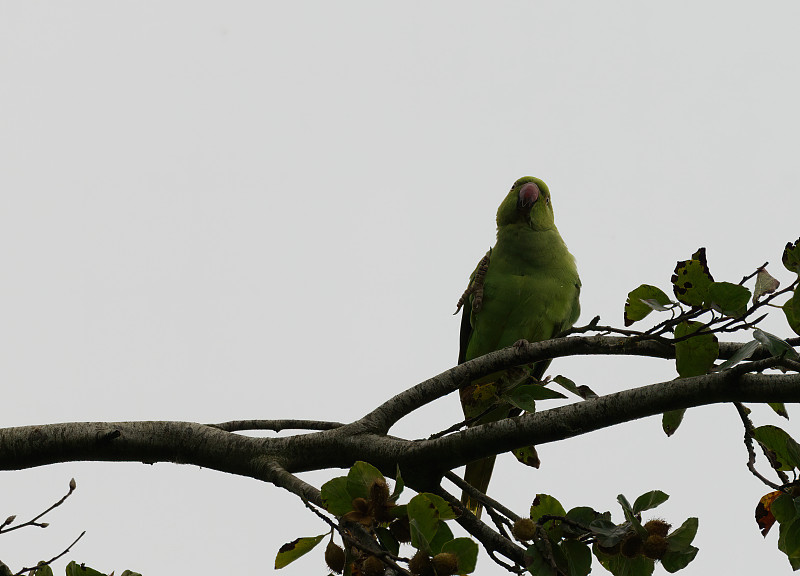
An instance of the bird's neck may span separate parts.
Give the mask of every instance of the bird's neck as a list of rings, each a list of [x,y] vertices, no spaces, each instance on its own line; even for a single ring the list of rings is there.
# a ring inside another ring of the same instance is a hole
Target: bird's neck
[[[526,225],[509,225],[499,228],[497,235],[497,242],[492,254],[536,266],[547,266],[553,262],[562,265],[565,257],[572,259],[563,240],[555,227],[545,230],[535,230]]]

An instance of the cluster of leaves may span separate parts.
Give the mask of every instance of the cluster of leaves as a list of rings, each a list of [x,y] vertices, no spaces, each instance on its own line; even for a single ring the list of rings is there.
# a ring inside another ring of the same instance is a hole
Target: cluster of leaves
[[[79,564],[72,560],[66,567],[66,576],[114,576],[114,573],[107,575],[98,571],[88,567],[83,564]],[[42,565],[31,571],[29,576],[53,576],[53,572],[49,565]],[[141,574],[128,570],[123,571],[120,576],[141,576]]]
[[[299,538],[281,547],[275,560],[275,569],[282,568],[311,550],[329,534],[331,538],[325,552],[325,561],[333,572],[356,576],[375,576],[383,574],[387,566],[405,563],[412,574],[423,576],[447,576],[457,574],[468,574],[474,571],[478,552],[478,545],[469,538],[455,538],[446,521],[457,518],[456,513],[446,501],[437,495],[429,493],[416,494],[406,505],[396,503],[405,487],[398,469],[394,490],[390,493],[388,483],[379,470],[365,462],[357,462],[345,476],[335,478],[322,485],[321,494],[325,509],[340,520],[338,525],[331,523],[343,539],[343,547],[333,542],[333,531],[314,537]],[[411,559],[400,557],[400,543],[409,544],[417,551]]]
[[[794,481],[786,483],[778,489],[763,496],[756,508],[756,520],[761,531],[765,537],[776,521],[780,524],[778,543],[778,549],[786,554],[794,571],[800,569],[800,482],[797,477],[800,472],[800,444],[782,429],[776,426],[767,425],[756,428],[753,435],[764,450],[773,468],[780,473],[793,472]]]
[[[656,560],[669,572],[675,572],[687,566],[696,556],[698,549],[691,544],[698,527],[698,518],[689,518],[676,530],[669,532],[671,526],[664,520],[654,518],[642,524],[641,513],[656,507],[668,499],[668,495],[660,491],[651,491],[638,497],[632,506],[623,495],[617,496],[626,520],[618,525],[612,521],[610,512],[600,513],[588,507],[576,507],[567,512],[556,498],[543,494],[537,495],[530,510],[530,517],[515,521],[512,534],[519,540],[528,544],[526,552],[526,569],[537,576],[555,576],[562,574],[585,576],[590,573],[593,553],[604,568],[616,576],[649,576],[654,570]]]
[[[800,286],[794,289],[792,296],[783,306],[783,310],[789,324],[792,329],[796,334],[800,335]],[[787,243],[782,256],[782,262],[785,268],[794,273],[800,275],[800,238],[793,243]]]
[[[766,264],[737,284],[714,281],[709,271],[704,248],[699,249],[690,260],[678,262],[672,277],[673,289],[677,302],[673,302],[662,290],[650,285],[643,285],[630,292],[625,307],[625,326],[643,319],[653,311],[672,311],[674,316],[639,335],[657,337],[671,331],[675,348],[677,371],[681,377],[699,376],[712,371],[729,370],[747,360],[759,349],[765,350],[771,357],[790,361],[795,370],[800,356],[792,346],[778,337],[754,327],[765,315],[751,321],[747,320],[756,310],[781,294],[790,294],[789,298],[781,307],[789,325],[796,334],[800,334],[800,239],[786,244],[781,259],[783,266],[798,277],[786,288],[778,293],[779,281],[766,272]],[[746,422],[746,439],[749,451],[753,438],[759,443],[772,467],[783,481],[783,485],[776,487],[757,474],[765,482],[778,488],[762,497],[756,509],[756,519],[764,537],[777,520],[781,528],[777,547],[786,554],[794,571],[800,569],[800,484],[797,479],[800,468],[800,445],[780,427],[770,425],[753,428],[747,417],[743,416]],[[716,333],[751,328],[753,338],[728,359],[718,364],[719,348]],[[683,418],[683,409],[663,414],[663,428],[668,435],[674,433]],[[769,403],[776,413],[788,419],[788,413],[783,403]],[[755,276],[755,285],[752,293],[743,283]],[[704,314],[710,315],[710,320],[697,321]],[[790,482],[786,473],[792,471],[795,479]],[[751,450],[751,471],[754,457]],[[745,415],[748,409],[740,407]]]
[[[647,317],[653,311],[672,311],[672,317],[637,335],[658,340],[671,332],[676,356],[676,366],[679,376],[684,378],[703,375],[711,371],[729,369],[752,356],[762,346],[774,357],[784,357],[794,360],[800,359],[796,351],[783,340],[755,327],[766,315],[750,320],[754,312],[780,294],[791,292],[792,296],[782,307],[792,329],[800,335],[800,284],[796,278],[787,289],[777,292],[780,283],[766,271],[766,264],[736,284],[725,281],[714,281],[707,263],[705,248],[700,248],[690,259],[678,262],[671,278],[673,292],[677,301],[672,301],[659,287],[644,284],[629,292],[624,309],[624,322],[627,327]],[[719,354],[718,333],[734,331],[753,328],[753,340],[745,345],[732,357],[716,366]],[[788,270],[800,276],[800,238],[796,242],[786,244],[781,261]],[[663,414],[662,426],[667,435],[674,434],[681,422],[686,410],[676,410]],[[753,292],[743,284],[755,277],[755,286]],[[785,412],[783,405],[772,405],[779,414]]]

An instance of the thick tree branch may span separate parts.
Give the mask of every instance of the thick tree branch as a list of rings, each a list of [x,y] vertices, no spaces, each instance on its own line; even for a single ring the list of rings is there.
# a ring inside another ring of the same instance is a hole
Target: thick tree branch
[[[280,420],[238,420],[208,425],[229,432],[243,431],[266,430],[278,432],[286,430],[328,430],[338,428],[344,426],[344,423],[335,422],[291,419],[284,419]]]
[[[359,422],[365,429],[379,433],[386,433],[397,421],[419,408],[462,387],[471,381],[503,369],[547,359],[583,355],[631,355],[667,359],[675,359],[674,347],[659,340],[643,340],[636,337],[621,337],[601,336],[579,337],[572,336],[533,343],[524,342],[483,356],[461,364],[427,380],[395,396],[362,418]],[[722,342],[720,346],[719,358],[723,360],[730,358],[744,343]],[[752,356],[752,360],[768,358],[769,354],[760,348]]]
[[[410,460],[422,459],[435,463],[443,469],[452,469],[474,459],[500,453],[531,444],[538,445],[565,439],[626,422],[672,410],[724,402],[800,402],[800,374],[780,375],[738,374],[732,370],[649,385],[531,414],[473,427],[449,436],[415,443],[404,457]]]
[[[400,418],[482,376],[508,368],[550,358],[578,355],[634,355],[673,359],[674,346],[661,340],[647,340],[640,337],[574,336],[532,344],[524,342],[454,367],[400,394],[351,424],[302,420],[247,420],[208,425],[186,422],[67,423],[0,429],[0,469],[12,470],[70,461],[126,461],[187,463],[271,483],[321,507],[321,492],[296,476],[297,472],[350,467],[357,459],[369,462],[391,477],[399,466],[406,484],[415,490],[435,492],[463,511],[461,504],[441,487],[441,478],[451,470],[476,459],[529,445],[550,443],[666,411],[723,402],[800,402],[800,376],[798,363],[769,357],[763,349],[731,369],[700,376],[657,383],[467,429],[429,440],[407,440],[385,434]],[[506,566],[496,555],[502,555],[513,563],[512,571],[522,566],[524,549],[465,511],[457,521],[486,547],[494,561]],[[287,430],[304,430],[300,434],[266,438],[233,433],[246,430]],[[720,359],[730,358],[744,344],[720,343]],[[752,372],[780,366],[796,372],[788,374],[756,374]],[[502,509],[511,518],[511,511]]]
[[[347,468],[357,460],[366,460],[391,476],[398,465],[412,488],[428,489],[437,485],[443,473],[477,458],[527,445],[549,443],[670,410],[723,402],[800,402],[800,374],[775,375],[743,374],[728,370],[708,375],[659,383],[472,428],[434,440],[410,441],[369,432],[360,424],[283,438],[256,438],[225,432],[211,426],[182,422],[69,423],[0,429],[0,470],[20,469],[60,462],[89,460],[187,463],[275,483],[316,502],[316,496],[283,474],[331,468]]]

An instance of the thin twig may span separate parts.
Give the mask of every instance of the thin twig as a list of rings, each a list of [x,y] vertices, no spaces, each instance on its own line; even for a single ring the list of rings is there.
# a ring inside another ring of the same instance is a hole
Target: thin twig
[[[76,543],[85,535],[86,531],[83,531],[66,549],[56,556],[47,561],[39,562],[36,567],[31,568],[27,567],[23,568],[13,576],[20,576],[25,573],[33,571],[42,566],[46,566],[57,560],[67,554]]]
[[[506,569],[510,569],[510,566],[499,560],[494,556],[494,552],[500,553],[513,562],[517,566],[523,566],[524,549],[511,540],[494,531],[490,526],[470,514],[459,500],[439,485],[433,492],[445,499],[456,512],[461,514],[456,520],[463,528],[479,541],[493,560]],[[510,570],[517,573],[521,570]]]
[[[430,435],[427,439],[430,440],[436,439],[457,431],[464,427],[468,427],[477,422],[484,416],[501,406],[504,402],[496,401],[480,413],[475,416],[469,418],[465,418],[464,420],[457,423],[444,430]]]
[[[520,574],[524,573],[526,570],[525,568],[519,565],[513,565],[505,562],[498,558],[494,550],[487,550],[488,556],[496,563],[508,571],[513,573]]]
[[[9,517],[0,529],[0,533],[6,533],[28,526],[35,526],[45,528],[50,524],[46,523],[42,523],[36,522],[41,518],[48,513],[65,502],[65,501],[74,491],[76,487],[75,479],[71,479],[69,485],[69,490],[67,494],[54,504],[32,519],[26,522],[10,528],[4,528],[13,521],[15,517]]]
[[[444,473],[444,478],[446,478],[469,495],[482,503],[485,507],[489,507],[501,513],[513,522],[521,518],[512,511],[480,491],[451,471]]]
[[[780,489],[781,486],[769,480],[757,471],[755,467],[755,460],[756,456],[753,445],[753,441],[754,427],[747,413],[747,410],[741,402],[733,402],[742,421],[745,430],[744,437],[744,441],[748,454],[748,458],[747,467],[751,472],[755,476],[768,486],[776,490]]]

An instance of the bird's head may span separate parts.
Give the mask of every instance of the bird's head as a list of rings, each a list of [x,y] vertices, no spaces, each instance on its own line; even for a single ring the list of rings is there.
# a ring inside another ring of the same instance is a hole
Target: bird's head
[[[497,227],[509,224],[525,224],[536,230],[546,230],[554,228],[554,218],[549,189],[543,181],[534,177],[526,176],[517,180],[500,206],[497,213]]]

